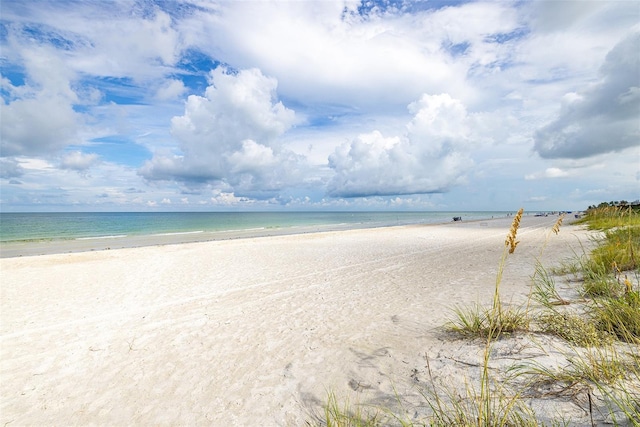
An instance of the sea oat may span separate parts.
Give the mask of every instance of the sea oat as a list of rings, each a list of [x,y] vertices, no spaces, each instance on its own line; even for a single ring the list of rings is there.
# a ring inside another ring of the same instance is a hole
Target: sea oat
[[[629,294],[631,293],[633,289],[631,281],[628,278],[626,274],[623,284],[624,282],[625,288],[625,294]]]
[[[520,225],[521,218],[524,211],[522,207],[517,213],[514,218],[509,232],[505,241],[505,245],[509,247],[509,252],[510,254],[514,253],[515,249],[519,242],[516,239],[518,229]]]
[[[553,233],[558,234],[560,230],[560,227],[564,218],[565,214],[564,212],[558,219],[552,229]]]

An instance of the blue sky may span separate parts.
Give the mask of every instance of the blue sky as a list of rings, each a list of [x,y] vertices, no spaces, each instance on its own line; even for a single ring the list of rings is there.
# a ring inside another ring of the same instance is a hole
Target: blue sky
[[[0,92],[1,96],[0,211],[349,210],[577,210],[602,201],[640,199],[640,4],[635,1],[274,1],[130,1],[2,0],[0,30]]]

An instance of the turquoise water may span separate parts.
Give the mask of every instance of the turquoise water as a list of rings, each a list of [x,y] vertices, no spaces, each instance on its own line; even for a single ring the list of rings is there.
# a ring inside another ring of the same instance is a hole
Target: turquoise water
[[[375,227],[397,225],[450,222],[454,216],[462,216],[463,220],[486,219],[495,216],[504,216],[505,212],[233,212],[173,212],[169,213],[0,213],[0,243],[89,239],[153,235],[221,232],[258,229],[277,229],[310,226],[332,226],[341,225],[357,227]]]

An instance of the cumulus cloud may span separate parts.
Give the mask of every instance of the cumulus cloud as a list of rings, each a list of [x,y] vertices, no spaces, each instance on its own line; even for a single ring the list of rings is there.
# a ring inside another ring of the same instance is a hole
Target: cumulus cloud
[[[565,95],[560,111],[556,119],[536,132],[534,149],[544,158],[583,158],[603,153],[619,151],[639,144],[640,138],[640,67],[640,33],[636,32],[618,43],[609,53],[600,71],[602,79],[581,91]]]
[[[329,158],[329,166],[336,172],[328,185],[328,194],[335,197],[352,197],[432,193],[445,192],[462,180],[467,168],[473,164],[465,149],[470,141],[469,119],[466,109],[462,103],[447,94],[441,95],[423,95],[419,101],[410,104],[409,111],[414,114],[405,134],[397,137],[385,137],[378,131],[361,135],[351,142],[339,146]]]
[[[72,151],[62,156],[60,163],[60,168],[65,169],[79,171],[84,171],[96,164],[99,160],[99,156],[94,153],[83,153],[79,151]]]
[[[192,95],[187,98],[184,116],[173,117],[171,125],[172,135],[179,141],[181,154],[169,156],[156,155],[141,168],[140,174],[149,180],[174,180],[194,183],[219,182],[234,189],[235,193],[273,191],[287,185],[296,175],[300,169],[299,163],[302,158],[283,147],[278,138],[295,124],[295,113],[276,100],[277,80],[265,76],[257,69],[242,70],[234,74],[221,67],[211,72],[211,83],[203,96]]]

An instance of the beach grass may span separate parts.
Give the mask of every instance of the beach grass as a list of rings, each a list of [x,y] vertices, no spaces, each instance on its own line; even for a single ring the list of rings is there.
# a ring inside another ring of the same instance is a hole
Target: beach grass
[[[640,372],[639,368],[640,356],[636,349],[628,348],[623,351],[611,343],[586,349],[574,348],[564,351],[566,363],[561,366],[550,366],[534,361],[513,365],[509,370],[512,374],[512,380],[520,380],[526,390],[522,393],[529,398],[543,398],[576,399],[580,396],[587,396],[588,408],[592,425],[596,425],[593,418],[599,415],[606,424],[640,426]]]
[[[569,312],[546,311],[538,315],[536,319],[540,332],[556,336],[573,345],[584,347],[588,347],[600,345],[611,341],[612,337],[608,334],[604,333],[595,326],[593,322],[589,322],[585,320],[584,316]]]
[[[553,274],[546,269],[540,262],[536,262],[534,277],[532,277],[532,287],[531,298],[539,304],[548,309],[552,309],[554,306],[571,304],[571,303],[559,295]]]
[[[489,365],[491,350],[491,339],[488,339],[484,350],[479,384],[479,388],[471,382],[467,382],[463,392],[457,392],[452,386],[439,383],[436,383],[427,358],[427,364],[430,380],[429,387],[422,393],[433,414],[426,419],[422,425],[443,427],[448,426],[486,426],[497,427],[510,426],[525,427],[538,425],[534,412],[522,401],[520,392],[512,388],[510,384],[493,378],[490,372]]]
[[[586,224],[589,229],[599,231],[603,233],[598,239],[598,247],[592,251],[588,266],[596,270],[603,268],[613,272],[620,271],[637,270],[640,265],[640,211],[627,207],[603,207],[589,210],[579,222]]]
[[[524,209],[521,208],[515,215],[505,241],[504,249],[498,267],[495,284],[492,306],[488,309],[476,304],[469,307],[459,306],[454,309],[454,317],[447,325],[448,329],[459,334],[482,337],[490,340],[499,338],[501,335],[527,329],[529,322],[526,310],[518,308],[504,309],[500,295],[500,287],[507,258],[509,254],[513,254],[518,244],[517,235]]]
[[[547,270],[538,261],[532,280],[530,299],[524,307],[504,309],[499,294],[506,257],[514,252],[519,243],[517,236],[522,210],[518,212],[505,241],[505,250],[499,264],[491,308],[476,304],[469,306],[455,306],[452,319],[446,326],[449,331],[464,337],[485,340],[479,382],[475,387],[470,379],[462,394],[450,385],[435,383],[427,358],[430,386],[420,392],[432,414],[417,422],[392,416],[400,425],[447,426],[530,426],[545,425],[525,402],[525,398],[561,398],[582,395],[586,396],[592,426],[596,415],[610,424],[640,426],[640,289],[635,289],[628,275],[638,277],[638,255],[640,251],[640,221],[637,211],[607,208],[592,211],[581,221],[593,230],[604,230],[604,237],[598,240],[594,250],[572,262],[563,261],[560,267]],[[565,343],[559,351],[565,361],[564,366],[549,366],[534,360],[515,364],[507,370],[507,380],[495,378],[490,368],[491,350],[496,340],[518,331],[533,333],[531,323],[537,331],[560,338]],[[554,277],[559,274],[570,274],[583,280],[580,300],[572,300],[559,296]],[[560,216],[549,234],[558,234],[564,217]],[[566,425],[567,421],[560,417],[552,420],[550,425]],[[378,412],[366,424],[343,424],[348,425],[376,425]],[[334,395],[329,397],[330,407],[337,408]],[[532,301],[538,304],[536,310],[528,309]],[[332,419],[341,418],[330,412]]]
[[[323,414],[324,416],[322,424],[328,427],[373,427],[381,425],[381,410],[374,408],[365,408],[359,404],[353,404],[347,399],[339,400],[334,392],[330,391],[327,396],[327,401],[323,407]]]
[[[634,289],[633,278],[637,286],[640,273],[637,255],[640,251],[640,216],[637,211],[628,208],[606,207],[590,210],[580,222],[587,224],[588,228],[595,230],[604,230],[604,235],[595,241],[597,245],[590,253],[580,257],[577,261],[562,269],[556,269],[555,274],[571,274],[582,277],[581,293],[585,300],[579,302],[582,314],[565,312],[561,313],[552,306],[559,304],[570,304],[557,295],[552,275],[547,273],[541,266],[537,266],[534,281],[533,298],[548,310],[539,317],[545,331],[554,333],[575,344],[590,345],[598,341],[607,342],[606,336],[625,342],[640,343],[640,289]]]
[[[591,312],[592,320],[599,330],[614,336],[619,340],[625,342],[640,344],[640,292],[632,290],[620,297],[600,299],[596,301]]]
[[[517,307],[507,308],[501,307],[500,312],[492,308],[487,308],[478,304],[474,304],[470,306],[459,306],[454,308],[454,316],[446,326],[448,330],[469,337],[477,337],[495,339],[515,332],[528,330],[530,321],[525,308]]]

